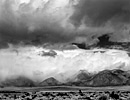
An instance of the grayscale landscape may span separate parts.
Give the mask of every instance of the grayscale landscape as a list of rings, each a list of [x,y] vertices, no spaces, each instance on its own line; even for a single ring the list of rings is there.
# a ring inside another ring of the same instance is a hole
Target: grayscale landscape
[[[0,100],[130,100],[130,0],[0,0]]]

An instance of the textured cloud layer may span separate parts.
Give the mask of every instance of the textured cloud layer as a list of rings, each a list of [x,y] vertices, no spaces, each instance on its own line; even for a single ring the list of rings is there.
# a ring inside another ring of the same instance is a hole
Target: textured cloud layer
[[[129,29],[130,23],[130,1],[128,0],[79,0],[79,2],[75,7],[75,11],[74,13],[71,17],[71,21],[75,26],[79,27],[83,25],[84,25],[89,28],[85,30],[87,31],[85,32],[95,34],[98,36],[107,32],[109,32],[106,34],[113,33],[112,37],[111,35],[111,39],[112,41],[121,42],[125,42],[130,41]]]
[[[35,44],[39,44],[43,42],[61,42],[68,41],[72,38],[74,38],[70,35],[73,33],[71,29],[73,28],[73,25],[72,24],[68,22],[68,18],[69,18],[73,11],[72,9],[72,5],[69,0],[36,0],[38,1],[32,0],[25,1],[23,0],[19,1],[13,0],[1,0],[0,3],[0,40],[3,41],[7,42],[16,43],[21,41],[28,42],[26,41],[37,43]]]
[[[128,0],[80,0],[78,6],[77,4],[75,13],[72,18],[74,19],[76,25],[77,22],[77,25],[82,23],[81,22],[83,19],[85,23],[85,24],[89,26],[103,26],[109,22],[113,24],[117,24],[118,22],[118,24],[123,22],[124,23],[129,23],[130,21],[130,1]]]
[[[8,44],[6,43],[11,43],[15,44],[21,42],[21,41],[27,44],[34,44],[36,45],[50,42],[57,43],[61,43],[66,42],[64,43],[73,42],[84,42],[89,45],[98,42],[97,37],[102,35],[103,34],[108,34],[112,33],[110,40],[118,42],[126,42],[130,41],[129,29],[130,15],[130,1],[128,0],[61,0],[18,0],[20,1],[14,0],[1,0],[0,3],[0,46],[4,46]]]
[[[0,79],[3,79],[11,77],[16,77],[20,75],[23,75],[28,77],[34,80],[38,80],[41,81],[49,77],[54,77],[61,81],[65,81],[68,78],[73,75],[80,70],[86,70],[89,72],[98,72],[107,69],[114,69],[116,68],[124,70],[130,70],[130,58],[125,51],[113,50],[95,50],[97,49],[91,50],[83,50],[79,49],[71,50],[65,50],[63,51],[55,50],[55,56],[49,56],[53,53],[49,53],[49,51],[51,50],[47,49],[32,47],[26,47],[15,48],[10,47],[10,49],[4,49],[0,51],[0,75]],[[99,52],[101,51],[106,51],[103,53]],[[46,54],[42,54],[45,53],[46,51]]]

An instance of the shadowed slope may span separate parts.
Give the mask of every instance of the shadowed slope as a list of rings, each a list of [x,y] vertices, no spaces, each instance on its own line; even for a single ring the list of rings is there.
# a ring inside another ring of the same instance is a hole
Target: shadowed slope
[[[25,77],[21,76],[20,77],[13,79],[8,79],[3,82],[2,83],[3,86],[8,86],[6,87],[10,86],[23,87],[34,87],[35,85],[33,81]]]
[[[51,77],[47,79],[46,79],[40,83],[39,82],[39,86],[56,86],[61,84],[59,81],[52,77]]]
[[[86,85],[95,86],[110,86],[119,85],[123,85],[123,79],[119,77],[115,74],[113,73],[109,70],[105,70],[103,71],[102,71],[97,74],[88,82],[86,82]]]

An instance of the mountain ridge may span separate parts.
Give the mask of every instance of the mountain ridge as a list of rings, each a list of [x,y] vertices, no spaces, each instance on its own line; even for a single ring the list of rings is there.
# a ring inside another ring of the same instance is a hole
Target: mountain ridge
[[[90,87],[88,86],[92,87],[107,86],[119,86],[130,85],[130,72],[128,71],[124,71],[119,69],[116,69],[112,70],[104,70],[94,74],[89,73],[85,70],[81,70],[78,72],[77,73],[74,77],[70,78],[71,80],[68,81],[63,83],[64,82],[61,82],[53,77],[50,77],[46,79],[41,82],[37,82],[37,83],[33,81],[32,80],[25,77],[22,77],[22,76],[12,79],[8,79],[2,82],[2,86],[7,87],[11,86],[18,87],[37,87],[54,86],[81,86]]]

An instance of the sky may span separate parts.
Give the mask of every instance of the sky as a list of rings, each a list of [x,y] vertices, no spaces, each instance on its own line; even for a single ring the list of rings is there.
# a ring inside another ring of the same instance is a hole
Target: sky
[[[0,3],[0,39],[1,47],[8,47],[8,43],[17,44],[21,43],[36,45],[40,45],[46,43],[70,43],[75,42],[80,43],[84,42],[88,45],[94,44],[98,42],[98,37],[104,34],[112,34],[110,40],[116,42],[129,42],[130,40],[129,26],[130,18],[130,1],[128,0],[61,0],[27,0],[1,0]]]
[[[1,74],[2,80],[9,77],[18,76],[23,74],[31,78],[42,80],[50,76],[54,76],[62,81],[76,72],[80,70],[86,70],[90,72],[101,71],[101,70],[117,68],[121,68],[124,70],[129,70],[130,60],[127,51],[119,50],[111,51],[105,49],[106,53],[96,53],[96,54],[92,51],[82,50],[71,44],[72,43],[85,43],[87,47],[90,45],[97,44],[100,40],[97,38],[105,34],[110,36],[109,40],[113,42],[130,42],[130,0],[0,0],[0,62]],[[54,50],[56,55],[54,56],[44,56],[52,54],[47,52],[46,51],[43,57],[42,52],[47,50]],[[67,73],[68,77],[63,75]],[[63,76],[62,78],[58,75]],[[5,63],[8,61],[10,63]]]

